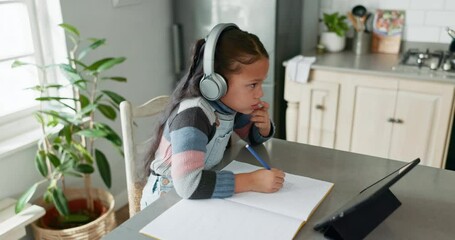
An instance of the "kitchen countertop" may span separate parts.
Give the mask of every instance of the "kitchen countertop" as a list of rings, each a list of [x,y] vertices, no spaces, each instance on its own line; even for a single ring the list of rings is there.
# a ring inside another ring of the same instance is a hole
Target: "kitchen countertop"
[[[439,70],[434,71],[427,68],[420,69],[415,66],[402,66],[398,64],[402,55],[394,54],[372,54],[356,55],[350,51],[344,51],[337,53],[325,53],[323,54],[307,53],[302,54],[305,56],[316,56],[316,62],[312,64],[311,68],[317,70],[326,70],[373,75],[407,78],[415,80],[417,79],[429,81],[435,81],[455,84],[455,72],[449,73]]]

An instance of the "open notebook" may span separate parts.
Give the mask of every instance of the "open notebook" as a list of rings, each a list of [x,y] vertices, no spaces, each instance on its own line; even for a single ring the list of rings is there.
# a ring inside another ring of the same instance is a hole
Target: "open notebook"
[[[276,193],[263,193],[249,192],[236,194],[232,197],[224,199],[190,200],[181,200],[140,230],[142,234],[159,239],[292,239],[333,187],[332,183],[286,173],[284,187]],[[261,168],[256,166],[236,161],[232,161],[224,170],[229,170],[235,173],[250,172]]]

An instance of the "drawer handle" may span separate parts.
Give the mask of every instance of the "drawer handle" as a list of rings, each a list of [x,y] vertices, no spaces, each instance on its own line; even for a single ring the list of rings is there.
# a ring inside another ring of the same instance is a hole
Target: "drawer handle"
[[[320,110],[324,110],[325,109],[323,105],[318,104],[318,105],[315,106],[316,109]]]
[[[397,118],[396,123],[401,124],[405,123],[402,121],[404,120],[399,119],[398,120]]]
[[[396,121],[394,118],[390,118],[389,117],[388,122],[393,123],[397,122]]]

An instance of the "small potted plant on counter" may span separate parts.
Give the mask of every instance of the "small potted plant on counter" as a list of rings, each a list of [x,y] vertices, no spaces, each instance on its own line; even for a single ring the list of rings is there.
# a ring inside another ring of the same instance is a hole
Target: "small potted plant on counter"
[[[36,100],[40,102],[40,109],[35,115],[42,128],[42,138],[38,143],[38,148],[34,163],[38,171],[42,175],[43,179],[32,185],[19,199],[16,205],[16,212],[20,212],[35,193],[40,185],[46,185],[42,201],[38,200],[38,204],[46,208],[46,215],[32,224],[36,239],[77,239],[83,236],[88,239],[98,239],[115,227],[114,200],[113,196],[105,190],[92,187],[91,176],[97,169],[106,187],[111,188],[111,174],[109,164],[104,153],[95,146],[95,141],[103,139],[108,141],[122,154],[122,141],[118,134],[107,124],[97,120],[101,115],[112,121],[116,119],[119,103],[125,99],[117,93],[104,89],[106,81],[112,80],[125,83],[127,78],[114,76],[104,76],[105,71],[125,61],[125,57],[105,58],[87,63],[86,56],[92,51],[105,44],[105,39],[82,39],[78,29],[68,24],[60,24],[73,46],[69,51],[68,62],[49,66],[38,66],[33,64],[15,61],[13,67],[28,65],[33,65],[43,72],[52,67],[60,67],[66,80],[51,84],[42,83],[30,89],[38,91],[40,95]],[[81,188],[70,188],[66,186],[65,181],[69,177],[81,178]],[[61,94],[66,88],[72,93],[65,96]]]
[[[334,52],[338,52],[343,50],[345,46],[346,42],[345,35],[346,32],[349,28],[346,22],[346,15],[340,15],[337,11],[331,14],[323,13],[323,18],[322,20],[327,30],[322,33],[320,37],[320,44],[324,46],[327,51]]]

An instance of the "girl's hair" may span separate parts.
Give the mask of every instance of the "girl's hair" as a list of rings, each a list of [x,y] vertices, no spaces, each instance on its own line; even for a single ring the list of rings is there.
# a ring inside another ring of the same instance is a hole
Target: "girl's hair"
[[[214,71],[219,74],[228,82],[229,75],[240,72],[243,64],[247,65],[251,64],[264,57],[268,59],[269,55],[257,36],[234,27],[224,30],[219,37],[216,45]],[[151,147],[145,159],[146,176],[150,175],[150,166],[155,157],[155,153],[160,143],[166,121],[182,100],[201,96],[199,88],[199,83],[204,74],[203,65],[203,58],[205,46],[205,39],[200,39],[195,44],[193,48],[193,56],[191,60],[191,65],[186,75],[180,80],[171,96],[171,100],[163,113],[157,126],[155,132]]]

